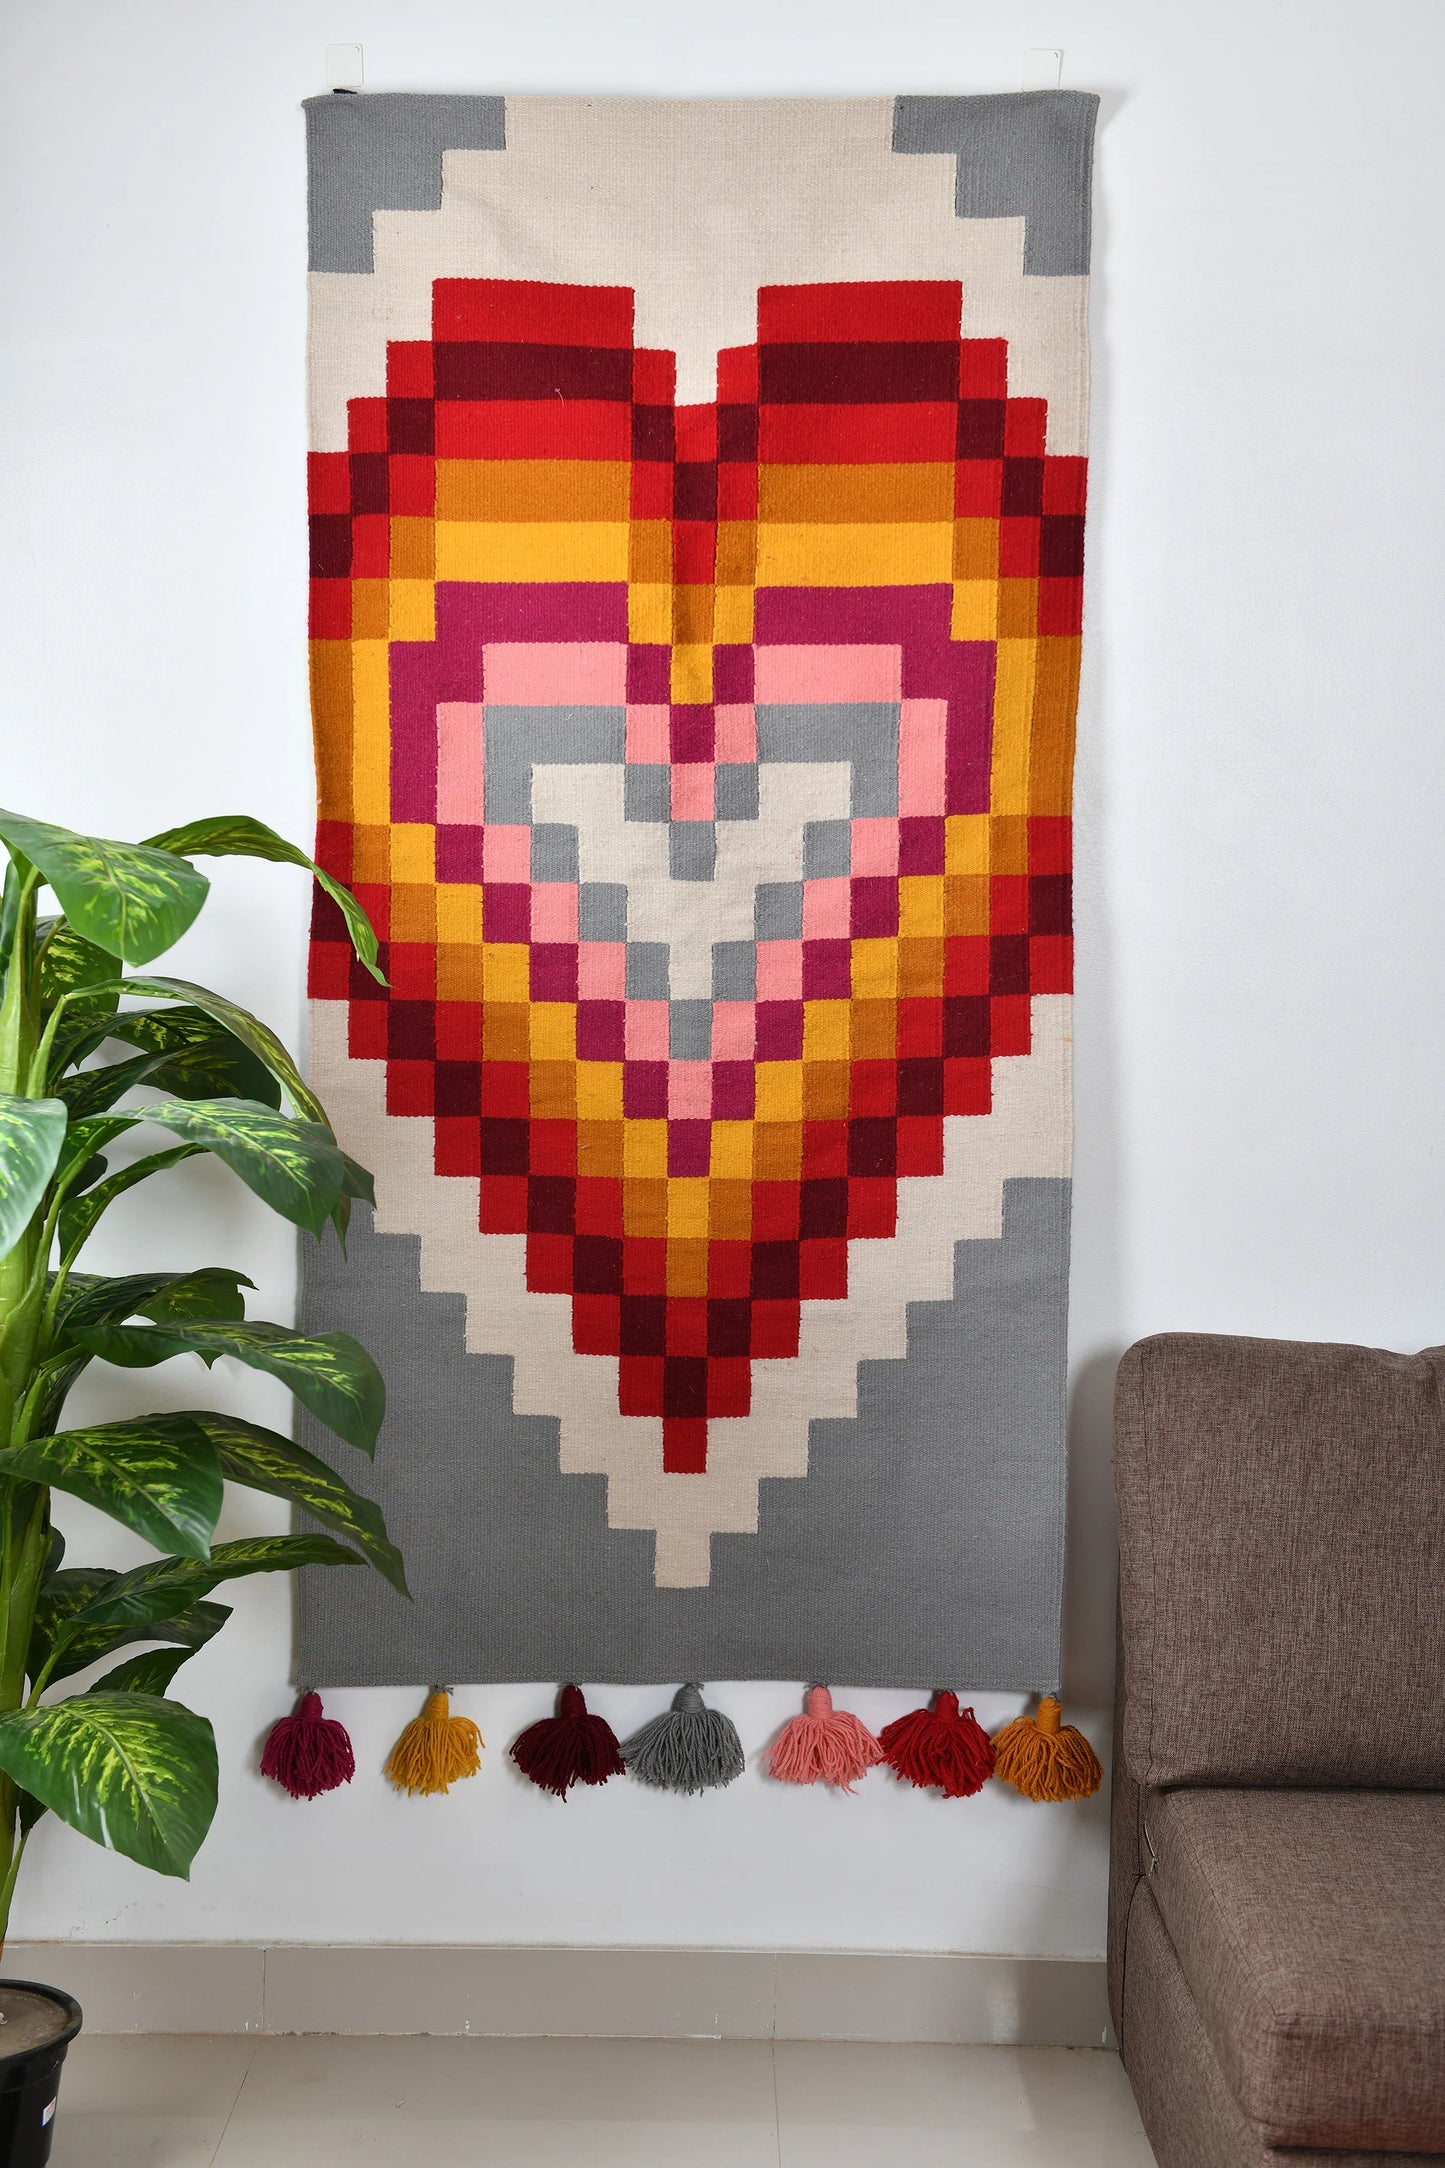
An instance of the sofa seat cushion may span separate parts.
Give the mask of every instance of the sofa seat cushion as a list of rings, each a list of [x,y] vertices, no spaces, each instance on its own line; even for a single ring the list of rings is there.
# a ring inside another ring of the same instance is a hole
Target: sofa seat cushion
[[[1152,1892],[1215,2052],[1245,2114],[1278,2146],[1445,2153],[1445,1793],[1183,1788],[1149,1796],[1144,1812]]]

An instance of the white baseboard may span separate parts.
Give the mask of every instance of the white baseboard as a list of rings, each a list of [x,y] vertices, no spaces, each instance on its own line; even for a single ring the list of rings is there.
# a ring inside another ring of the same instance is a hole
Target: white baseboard
[[[103,1943],[13,1944],[4,1949],[4,1972],[66,1988],[80,2000],[91,2033],[428,2034],[491,2037],[605,2037],[836,2040],[1097,2047],[1107,2039],[1105,1969],[1102,1961],[937,1954],[501,1947]]]

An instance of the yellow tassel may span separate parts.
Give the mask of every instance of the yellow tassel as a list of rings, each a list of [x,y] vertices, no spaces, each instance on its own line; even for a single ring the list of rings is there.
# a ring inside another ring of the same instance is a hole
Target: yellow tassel
[[[452,1782],[478,1774],[483,1741],[476,1724],[467,1718],[450,1715],[448,1691],[437,1687],[428,1696],[421,1715],[407,1725],[394,1746],[383,1770],[397,1790],[427,1795],[447,1792]]]
[[[1060,1700],[1051,1695],[1043,1697],[1036,1716],[1021,1715],[994,1735],[995,1774],[1032,1801],[1058,1802],[1089,1797],[1097,1791],[1102,1780],[1102,1768],[1090,1744],[1075,1726],[1063,1724]]]

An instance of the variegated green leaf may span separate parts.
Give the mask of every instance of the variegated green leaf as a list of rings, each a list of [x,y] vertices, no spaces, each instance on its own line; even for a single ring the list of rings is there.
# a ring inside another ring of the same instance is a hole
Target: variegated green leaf
[[[22,1838],[28,1838],[29,1833],[47,1810],[43,1804],[26,1792],[17,1790],[16,1812]]]
[[[56,1185],[67,1192],[75,1187],[84,1170],[98,1153],[102,1152],[118,1137],[137,1125],[141,1117],[139,1112],[88,1115],[70,1122],[55,1173]]]
[[[94,1625],[77,1620],[66,1624],[59,1634],[58,1652],[50,1678],[56,1684],[137,1640],[176,1644],[190,1653],[205,1645],[232,1615],[230,1607],[199,1600],[172,1617],[138,1626],[128,1624]],[[50,1651],[49,1645],[33,1647],[33,1670],[37,1672]]]
[[[246,1306],[240,1289],[256,1287],[251,1278],[230,1268],[211,1268],[164,1276],[166,1283],[153,1296],[136,1304],[137,1312],[154,1322],[167,1325],[181,1322],[244,1319]]]
[[[94,1186],[106,1173],[109,1162],[103,1155],[93,1153],[82,1161],[73,1176],[67,1182],[67,1192],[78,1194]]]
[[[217,1459],[207,1440],[186,1417],[161,1414],[38,1437],[0,1450],[0,1478],[48,1484],[85,1500],[161,1548],[176,1547],[197,1558],[206,1559],[223,1498],[223,1484]]]
[[[234,1035],[282,1084],[300,1115],[331,1132],[324,1108],[302,1079],[294,1061],[282,1042],[270,1028],[236,1003],[193,982],[150,975],[130,977],[118,982],[119,990],[133,997],[171,999],[200,1010]]]
[[[197,1617],[192,1628],[181,1631],[185,1605],[178,1606],[176,1617],[166,1624],[135,1625],[124,1621],[92,1625],[80,1616],[123,1577],[115,1568],[58,1568],[45,1577],[37,1604],[30,1651],[30,1674],[36,1677],[58,1647],[65,1651],[63,1660],[57,1662],[53,1676],[62,1679],[135,1639],[175,1640],[193,1648],[202,1645],[229,1614],[224,1606],[195,1603],[195,1614],[215,1613],[214,1618]]]
[[[27,1099],[0,1093],[0,1257],[8,1253],[24,1233],[43,1198],[64,1144],[68,1117],[66,1107],[57,1099]]]
[[[349,1198],[359,1198],[374,1206],[375,1202],[374,1179],[370,1171],[342,1151],[343,1168],[343,1194]],[[312,1130],[319,1140],[335,1143],[329,1131],[318,1124],[302,1123],[303,1127]]]
[[[37,1603],[31,1649],[38,1670],[57,1638],[62,1635],[80,1612],[119,1577],[114,1568],[69,1568],[58,1565],[44,1577]]]
[[[50,1434],[60,1430],[62,1412],[67,1396],[91,1359],[86,1351],[68,1347],[47,1357],[37,1366],[37,1374],[42,1382],[42,1389],[32,1417],[36,1433]]]
[[[63,996],[114,980],[115,962],[113,955],[83,938],[65,919],[39,920],[36,931],[40,947],[39,993],[42,1010],[47,1011]],[[118,996],[111,995],[109,1005],[113,1007]],[[94,997],[103,1004],[103,997]]]
[[[278,1108],[281,1103],[281,1087],[269,1069],[231,1033],[214,1026],[207,1038],[198,1037],[164,1055],[147,1079],[152,1088],[186,1099],[230,1097]]]
[[[147,1081],[161,1058],[154,1055],[138,1055],[128,1059],[65,1075],[55,1086],[56,1095],[64,1101],[72,1118],[79,1119],[97,1115],[110,1109],[132,1088]]]
[[[351,1200],[359,1198],[375,1207],[374,1180],[370,1172],[347,1154],[343,1153],[344,1172],[342,1193],[333,1209],[331,1216],[344,1252],[350,1219]],[[327,1137],[329,1132],[314,1124],[318,1136]]]
[[[143,1157],[98,1183],[82,1195],[73,1195],[61,1209],[58,1230],[62,1256],[68,1259],[78,1253],[101,1215],[115,1199],[151,1176],[199,1154],[203,1147],[187,1144]]]
[[[255,1288],[251,1278],[230,1268],[202,1268],[189,1272],[153,1272],[112,1278],[72,1272],[57,1311],[57,1331],[110,1323],[138,1315],[166,1324],[189,1319],[240,1319],[246,1314],[241,1288]]]
[[[130,1044],[145,1044],[148,1051],[157,1051],[159,1047],[140,1040],[132,1028],[148,1021],[186,1015],[193,1012],[160,1008],[120,1011],[113,1006],[129,982],[111,977],[104,985],[112,1003],[110,1008],[93,1006],[94,988],[84,1007],[72,1006],[58,1026],[52,1048],[52,1076],[83,1062],[109,1039],[116,1038]]]
[[[374,978],[385,986],[386,980],[379,967],[376,935],[366,914],[350,890],[262,822],[244,814],[199,819],[149,839],[154,846],[185,856],[243,856],[305,867],[341,911],[356,952]]]
[[[348,1538],[401,1594],[409,1596],[401,1554],[388,1539],[380,1507],[354,1490],[328,1465],[277,1432],[213,1411],[191,1411],[191,1420],[207,1436],[228,1479],[292,1501],[316,1521]]]
[[[349,1443],[370,1454],[374,1450],[385,1407],[385,1385],[372,1359],[350,1335],[338,1332],[310,1336],[267,1321],[222,1321],[165,1326],[115,1325],[70,1329],[70,1338],[94,1354],[123,1367],[147,1367],[184,1352],[196,1352],[209,1361],[226,1354],[280,1379],[315,1416]]]
[[[144,1117],[221,1158],[260,1198],[283,1217],[319,1236],[342,1191],[346,1171],[340,1150],[310,1122],[296,1120],[259,1103],[242,1100],[167,1100],[145,1107]]]
[[[102,1676],[88,1692],[132,1692],[161,1695],[166,1693],[177,1671],[195,1653],[191,1647],[155,1647],[131,1657]]]
[[[189,1100],[225,1097],[272,1106],[280,1105],[280,1087],[267,1069],[231,1034],[211,1024],[207,1038],[183,1041],[173,1048],[139,1053],[129,1059],[80,1070],[64,1076],[54,1088],[74,1117],[94,1114],[114,1106],[128,1091],[142,1085]]]
[[[22,852],[49,885],[79,938],[131,963],[145,964],[172,946],[198,916],[210,884],[186,858],[156,848],[83,835],[7,811],[0,811],[0,839]]]
[[[94,1841],[159,1872],[184,1879],[214,1816],[217,1797],[217,1757],[211,1724],[179,1704],[150,1694],[95,1692],[44,1707],[0,1713],[0,1768],[56,1816]]]
[[[113,1577],[76,1616],[79,1627],[123,1626],[133,1637],[143,1638],[157,1623],[189,1614],[191,1607],[202,1608],[198,1601],[226,1581],[263,1572],[292,1570],[307,1565],[360,1565],[360,1555],[327,1536],[276,1536],[241,1539],[213,1547],[209,1560],[170,1557],[151,1562]],[[170,1634],[153,1633],[151,1638],[168,1639]]]
[[[244,1300],[239,1289],[255,1285],[247,1276],[225,1268],[206,1268],[193,1273],[160,1273],[129,1275],[115,1280],[71,1271],[57,1310],[50,1348],[40,1367],[49,1382],[35,1418],[37,1430],[55,1431],[64,1399],[93,1353],[70,1337],[72,1325],[84,1328],[118,1321],[137,1314],[169,1323],[185,1318],[244,1317]]]
[[[88,1006],[57,1034],[57,1049],[67,1063],[80,1063],[109,1039],[132,1045],[144,1053],[171,1057],[182,1084],[176,1087],[179,1096],[200,1096],[190,1081],[209,1069],[223,1080],[225,1092],[275,1106],[280,1100],[280,1086],[268,1067],[223,1024],[194,1005],[121,1010],[110,1016],[98,1016]],[[171,1089],[164,1064],[152,1074],[158,1089]],[[112,981],[112,991],[133,984],[129,981]]]

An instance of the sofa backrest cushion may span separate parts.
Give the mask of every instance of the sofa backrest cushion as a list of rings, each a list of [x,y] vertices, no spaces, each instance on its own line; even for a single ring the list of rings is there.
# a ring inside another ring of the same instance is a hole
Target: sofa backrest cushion
[[[1445,1785],[1445,1347],[1412,1356],[1341,1345],[1167,1333],[1139,1342],[1122,1358],[1115,1396],[1115,1478],[1120,1530],[1120,1601],[1124,1702],[1122,1750],[1131,1774],[1143,1785],[1236,1784],[1438,1787]]]

